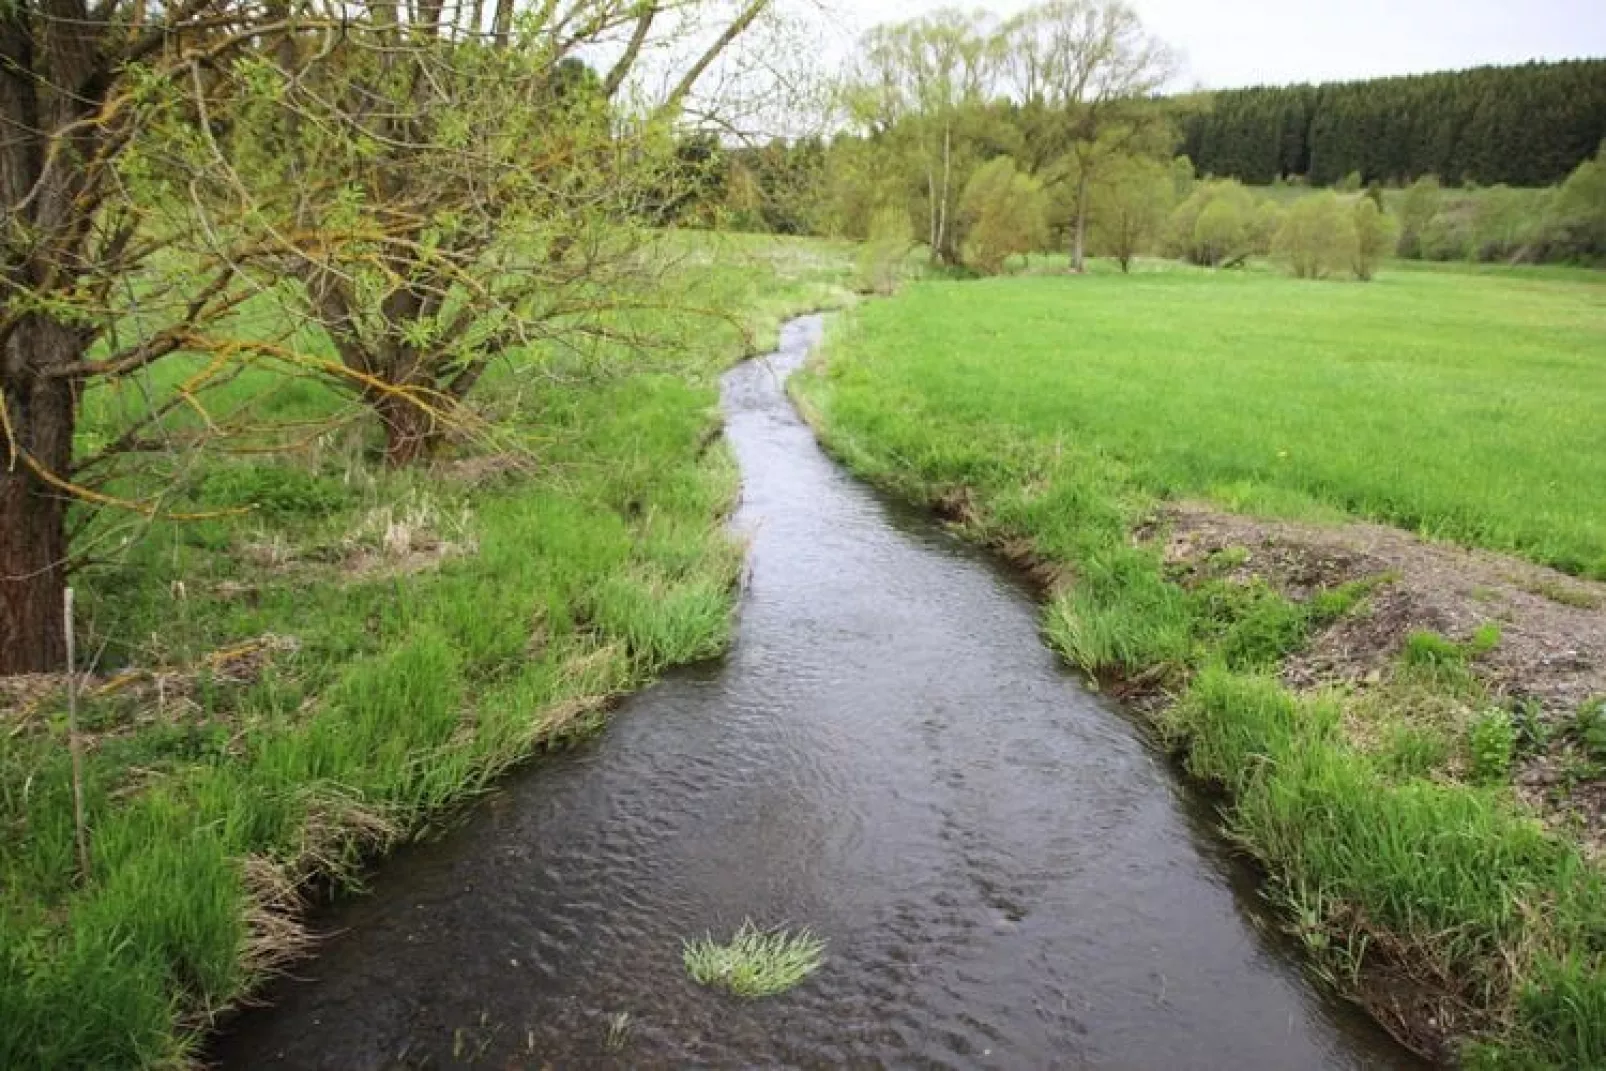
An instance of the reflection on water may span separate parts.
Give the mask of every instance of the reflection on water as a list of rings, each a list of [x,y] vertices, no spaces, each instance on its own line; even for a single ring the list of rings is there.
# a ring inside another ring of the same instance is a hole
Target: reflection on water
[[[1260,932],[1241,872],[1211,833],[1209,813],[1185,794],[1127,721],[1071,678],[1038,640],[1035,606],[1013,577],[922,519],[877,497],[824,457],[785,399],[781,383],[819,336],[820,320],[808,317],[787,327],[781,353],[731,371],[724,385],[729,437],[742,465],[745,493],[737,524],[754,537],[737,641],[723,662],[682,672],[626,703],[602,738],[573,754],[534,765],[442,842],[404,852],[377,875],[374,895],[346,902],[323,921],[336,935],[302,974],[267,994],[274,1007],[243,1016],[213,1054],[224,1066],[354,1069],[402,1067],[866,1066],[1173,1069],[1360,1068],[1414,1066],[1363,1017],[1311,990],[1281,942]],[[679,964],[683,937],[728,932],[745,920],[808,926],[831,941],[824,968],[794,992],[748,1004],[692,986]]]

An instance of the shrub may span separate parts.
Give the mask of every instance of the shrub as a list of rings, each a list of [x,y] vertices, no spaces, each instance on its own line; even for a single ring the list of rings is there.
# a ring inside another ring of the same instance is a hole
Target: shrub
[[[1482,192],[1473,205],[1471,252],[1475,259],[1484,261],[1533,259],[1546,243],[1545,228],[1550,190],[1517,190],[1504,185],[1496,185]]]
[[[1185,155],[1180,155],[1172,160],[1169,171],[1173,189],[1173,196],[1178,202],[1192,195],[1197,183],[1195,168],[1190,158]]]
[[[999,157],[980,168],[967,185],[960,203],[960,220],[963,228],[962,257],[967,266],[988,274],[1000,273],[1009,257],[1030,252],[1047,245],[1047,215],[1043,190],[1037,180],[1019,171],[1011,157]]]
[[[1476,209],[1468,198],[1447,200],[1426,224],[1420,237],[1419,252],[1422,259],[1437,261],[1471,259],[1475,248]]]
[[[1160,236],[1173,205],[1175,175],[1158,161],[1137,157],[1119,157],[1110,162],[1091,189],[1090,219],[1095,249],[1102,254],[1114,256],[1126,272],[1135,256],[1151,251]]]
[[[1551,205],[1550,230],[1567,255],[1596,258],[1606,256],[1606,142],[1595,158],[1580,164],[1560,188]]]
[[[1297,278],[1319,279],[1354,266],[1358,256],[1359,244],[1353,212],[1333,193],[1329,191],[1302,198],[1290,208],[1273,242],[1273,253]]]
[[[908,213],[904,208],[896,206],[882,206],[872,213],[867,241],[860,255],[858,265],[859,286],[862,290],[885,296],[895,293],[904,278],[905,267],[913,242],[913,233]]]
[[[1409,258],[1422,258],[1423,235],[1439,210],[1441,199],[1441,186],[1438,178],[1433,175],[1425,175],[1414,182],[1405,192],[1400,204],[1400,229],[1398,249],[1400,255]]]
[[[1364,196],[1356,202],[1353,212],[1353,224],[1356,240],[1352,269],[1357,278],[1366,281],[1372,278],[1379,263],[1393,252],[1396,246],[1398,230],[1393,218],[1384,214],[1375,200]]]
[[[1575,720],[1574,734],[1579,745],[1591,761],[1606,764],[1606,697],[1597,697],[1586,702],[1578,709]]]
[[[1250,248],[1254,254],[1265,255],[1270,253],[1276,235],[1281,228],[1286,214],[1283,207],[1275,201],[1265,200],[1258,205],[1251,222]]]
[[[1175,252],[1191,263],[1212,267],[1242,259],[1253,251],[1255,202],[1248,190],[1235,180],[1201,182],[1173,213],[1171,222],[1172,246]]]

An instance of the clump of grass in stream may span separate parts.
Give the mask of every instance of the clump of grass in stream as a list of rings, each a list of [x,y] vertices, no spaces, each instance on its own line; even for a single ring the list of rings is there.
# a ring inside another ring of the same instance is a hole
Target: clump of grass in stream
[[[719,943],[710,936],[684,943],[683,963],[692,980],[703,986],[722,989],[741,997],[756,998],[774,995],[793,988],[820,968],[827,943],[807,930],[760,930],[748,919],[727,942]]]
[[[1491,627],[1464,644],[1426,633],[1414,635],[1363,711],[1354,696],[1294,697],[1273,675],[1317,628],[1361,607],[1368,585],[1346,585],[1295,603],[1262,584],[1173,583],[1155,546],[1131,537],[1154,516],[1155,493],[1204,490],[1244,471],[1265,491],[1315,498],[1564,564],[1594,562],[1601,550],[1598,514],[1557,503],[1550,531],[1534,530],[1526,490],[1489,515],[1467,513],[1482,493],[1454,473],[1468,458],[1431,435],[1403,445],[1415,463],[1426,448],[1440,452],[1404,484],[1391,469],[1386,490],[1351,461],[1400,454],[1360,440],[1419,426],[1332,416],[1339,442],[1299,402],[1290,414],[1246,420],[1238,402],[1277,407],[1318,381],[1326,398],[1338,372],[1320,362],[1333,337],[1307,333],[1301,355],[1208,355],[1209,372],[1179,373],[1192,348],[1156,353],[1148,328],[1255,295],[1254,323],[1273,326],[1281,300],[1293,303],[1292,319],[1318,327],[1327,315],[1276,281],[1183,277],[1130,288],[1095,282],[1091,291],[1057,282],[925,286],[863,310],[835,331],[825,359],[792,383],[827,447],[872,483],[956,517],[971,538],[1034,557],[1064,579],[1051,590],[1044,632],[1068,658],[1092,674],[1160,679],[1179,700],[1161,725],[1194,774],[1226,788],[1229,832],[1265,865],[1295,927],[1338,984],[1354,985],[1374,968],[1397,969],[1455,1016],[1397,1026],[1449,1031],[1465,1057],[1504,1067],[1606,1067],[1606,875],[1514,805],[1499,775],[1523,737],[1517,715],[1477,717],[1493,705],[1477,683],[1472,664],[1500,641]],[[1295,449],[1332,452],[1297,470],[1249,462],[1244,436],[1275,426]],[[1535,488],[1504,460],[1478,464],[1480,487],[1508,478]],[[1376,740],[1365,750],[1351,743],[1343,726],[1363,714]],[[1055,360],[1042,349],[1058,338],[1076,338],[1074,359]],[[1157,317],[1131,309],[1176,298],[1188,308]],[[1479,762],[1490,784],[1453,780]],[[1380,297],[1389,308],[1411,303],[1406,290]],[[1484,374],[1503,366],[1500,354],[1484,354]],[[1210,404],[1226,380],[1233,403]],[[1560,292],[1543,299],[1576,304],[1579,294]],[[1054,327],[1074,315],[1078,334]],[[1506,294],[1518,306],[1543,296]]]
[[[388,473],[365,462],[360,441],[265,465],[212,460],[193,490],[201,505],[253,508],[247,515],[188,524],[155,524],[119,564],[94,567],[78,579],[101,670],[160,669],[163,684],[86,698],[86,794],[93,872],[86,882],[76,875],[70,782],[58,697],[47,695],[0,731],[0,1068],[178,1066],[189,1058],[216,1010],[236,1001],[297,946],[292,901],[313,874],[340,886],[356,881],[362,860],[414,834],[519,760],[593,729],[606,702],[669,665],[717,652],[728,638],[740,557],[723,524],[738,484],[727,453],[709,447],[720,370],[772,334],[781,315],[833,301],[834,283],[851,273],[851,258],[820,242],[718,240],[683,276],[701,295],[696,305],[738,312],[758,334],[701,315],[658,325],[679,342],[662,363],[620,351],[613,365],[524,377],[508,367],[489,375],[480,401],[539,440],[539,461],[484,483],[465,481],[451,468]],[[230,390],[272,390],[286,417],[322,413],[331,400],[261,375]],[[214,654],[264,634],[291,638],[234,675],[212,672]],[[424,512],[459,553],[420,557]],[[97,396],[86,402],[89,426],[120,413],[121,400]],[[252,875],[275,873],[279,892],[268,895]],[[513,358],[524,365],[566,358],[533,353]],[[352,568],[354,553],[380,567]]]

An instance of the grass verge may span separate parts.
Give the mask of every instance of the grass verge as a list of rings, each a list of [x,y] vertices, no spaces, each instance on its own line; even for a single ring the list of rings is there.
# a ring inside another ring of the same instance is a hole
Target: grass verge
[[[1178,357],[1131,345],[1161,318],[1183,339],[1187,312],[1144,306],[1169,295],[1192,311],[1201,303],[1252,301],[1263,333],[1318,314],[1306,301],[1365,301],[1287,280],[1204,280],[1145,293],[1141,283],[1081,280],[920,286],[885,304],[864,308],[834,333],[824,361],[792,381],[803,408],[830,450],[866,479],[955,519],[969,536],[1032,564],[1049,586],[1044,632],[1068,659],[1098,678],[1137,696],[1195,776],[1224,787],[1227,830],[1269,873],[1269,890],[1327,978],[1368,1006],[1403,1041],[1432,1056],[1487,1067],[1606,1067],[1606,878],[1571,839],[1547,829],[1513,798],[1509,759],[1520,741],[1518,712],[1429,719],[1423,710],[1466,711],[1491,702],[1469,667],[1498,632],[1460,644],[1424,636],[1407,639],[1374,687],[1292,690],[1278,672],[1321,631],[1368,609],[1385,578],[1313,586],[1299,595],[1239,574],[1233,559],[1178,576],[1153,528],[1160,494],[1198,485],[1156,477],[1212,464],[1211,429],[1261,427],[1242,411],[1276,408],[1276,394],[1228,407],[1194,437],[1188,419],[1242,370],[1178,375]],[[1578,507],[1580,561],[1595,559],[1598,509]],[[1350,723],[1370,705],[1378,746],[1359,745]],[[1110,436],[1107,422],[1141,411],[1148,429]],[[1292,474],[1264,485],[1308,495],[1316,485]],[[1287,371],[1295,378],[1342,377],[1339,369]],[[1154,388],[1163,379],[1178,398],[1156,405]],[[1317,358],[1284,352],[1275,359],[1295,365]]]
[[[740,553],[722,525],[737,488],[735,465],[718,445],[717,374],[739,356],[768,344],[783,316],[842,301],[852,255],[824,243],[689,237],[680,276],[698,306],[728,311],[730,320],[691,315],[653,325],[672,344],[660,356],[526,353],[498,370],[479,401],[538,445],[527,457],[457,453],[424,470],[388,473],[372,465],[360,429],[321,438],[292,459],[210,458],[185,487],[200,505],[247,511],[203,522],[153,525],[109,560],[79,575],[88,648],[98,660],[80,715],[90,739],[86,765],[92,868],[86,881],[77,874],[60,681],[10,685],[0,708],[0,1067],[159,1067],[185,1064],[216,1017],[310,945],[298,921],[310,894],[357,883],[364,863],[485,788],[511,765],[595,729],[608,702],[669,666],[717,654],[727,641]],[[321,415],[331,403],[303,383],[270,384],[280,416]]]

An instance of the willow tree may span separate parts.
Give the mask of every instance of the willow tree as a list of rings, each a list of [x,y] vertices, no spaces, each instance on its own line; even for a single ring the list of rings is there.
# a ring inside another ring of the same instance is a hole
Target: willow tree
[[[509,2],[448,6],[435,0],[299,7],[300,0],[100,0],[0,0],[0,584],[0,674],[55,670],[64,662],[63,590],[69,566],[68,508],[164,511],[162,500],[120,501],[104,490],[118,456],[158,449],[189,457],[219,425],[203,400],[204,390],[257,363],[341,384],[380,415],[394,462],[420,457],[495,353],[566,325],[598,333],[615,327],[595,312],[613,298],[612,278],[634,264],[618,227],[657,181],[677,117],[722,55],[768,10],[768,0],[547,0],[521,18]],[[83,397],[102,383],[129,383],[142,402],[110,441],[87,445],[77,433]],[[240,331],[239,306],[259,296],[272,308],[304,313],[334,344],[335,358],[305,344],[306,331]],[[188,360],[186,376],[149,379],[156,364]],[[590,70],[581,56],[612,55],[602,71]]]
[[[64,662],[63,592],[68,564],[67,512],[73,500],[109,501],[85,481],[84,469],[100,459],[83,457],[74,449],[81,401],[97,383],[127,379],[189,347],[196,333],[223,321],[249,294],[235,285],[239,265],[258,251],[249,226],[205,227],[186,202],[205,200],[195,157],[212,155],[214,119],[208,103],[233,60],[301,26],[287,1],[189,0],[160,4],[137,0],[3,0],[0,4],[0,445],[0,674],[54,670]],[[109,451],[141,447],[143,432],[164,416],[160,406],[129,426]],[[151,270],[205,230],[180,272]],[[226,374],[225,361],[205,367],[191,385]],[[190,176],[152,197],[163,173]]]
[[[269,91],[242,121],[236,169],[245,203],[267,204],[276,190],[300,193],[279,206],[280,269],[303,284],[287,298],[326,331],[339,358],[329,377],[378,414],[387,462],[401,466],[429,455],[449,428],[463,420],[462,402],[494,360],[514,347],[628,340],[631,308],[651,302],[651,258],[644,255],[654,201],[685,179],[675,150],[678,119],[701,79],[764,13],[770,0],[719,3],[570,0],[546,3],[483,34],[480,9],[430,10],[427,17],[396,20],[393,7],[375,2],[363,28],[373,44],[307,77],[283,68],[270,53],[256,59],[258,82]],[[613,62],[596,72],[581,58],[612,54]],[[642,74],[667,87],[648,94]]]
[[[993,97],[1000,69],[1000,40],[985,16],[947,9],[917,19],[876,27],[865,36],[847,79],[847,107],[854,122],[882,147],[908,157],[923,186],[927,241],[933,262],[958,262],[957,205],[970,166],[960,159],[965,144],[973,139],[964,137],[961,127],[984,125],[981,107]]]
[[[1072,188],[1072,271],[1083,271],[1092,185],[1109,162],[1126,155],[1169,151],[1173,139],[1165,113],[1148,99],[1169,80],[1175,63],[1169,50],[1145,30],[1136,12],[1122,0],[1047,0],[1011,20],[1002,31],[1014,88],[1027,114],[1040,116],[1033,139],[1047,145],[1065,145],[1065,154],[1044,172],[1051,181],[1069,183]]]

